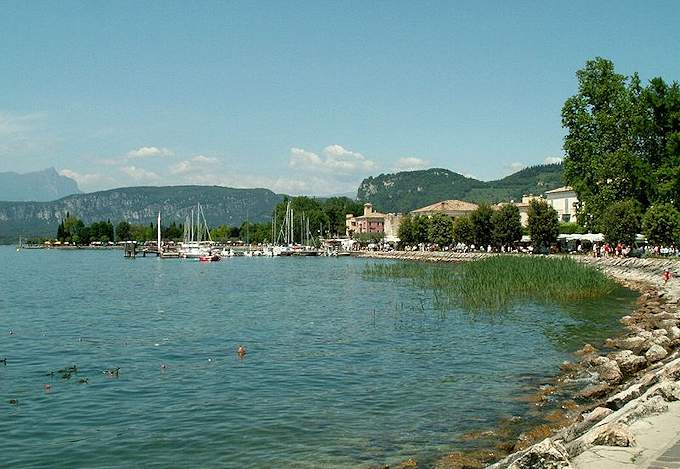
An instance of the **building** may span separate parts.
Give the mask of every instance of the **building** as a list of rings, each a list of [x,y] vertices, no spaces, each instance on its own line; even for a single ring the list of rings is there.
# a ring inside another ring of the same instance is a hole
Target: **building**
[[[576,222],[576,208],[578,204],[578,199],[576,194],[571,187],[565,186],[553,190],[547,191],[545,194],[547,203],[557,211],[560,222]]]
[[[459,200],[444,200],[431,205],[414,210],[410,212],[413,215],[431,216],[438,213],[447,215],[455,219],[455,218],[468,215],[479,207],[476,204]]]
[[[356,216],[349,214],[346,215],[346,234],[350,237],[355,234],[368,233],[384,233],[384,229],[386,214],[374,211],[372,204],[366,203],[364,206],[364,213],[360,216]]]
[[[351,214],[346,214],[346,235],[351,238],[354,234],[373,233],[383,233],[385,241],[392,242],[399,242],[398,231],[403,215],[391,213],[387,214],[374,211],[372,204],[366,203],[364,206],[364,213],[360,216],[355,216]]]

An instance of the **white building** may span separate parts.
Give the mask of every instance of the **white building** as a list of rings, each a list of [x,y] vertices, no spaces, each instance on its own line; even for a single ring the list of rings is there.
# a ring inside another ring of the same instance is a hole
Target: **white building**
[[[547,203],[557,211],[560,222],[576,222],[576,208],[578,201],[577,195],[569,185],[548,191],[545,194]]]

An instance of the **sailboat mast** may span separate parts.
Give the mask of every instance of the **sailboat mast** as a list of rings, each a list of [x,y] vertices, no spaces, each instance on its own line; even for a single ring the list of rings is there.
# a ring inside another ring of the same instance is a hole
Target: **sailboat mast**
[[[158,214],[157,231],[157,250],[159,257],[162,251],[161,242],[161,214],[160,210]]]

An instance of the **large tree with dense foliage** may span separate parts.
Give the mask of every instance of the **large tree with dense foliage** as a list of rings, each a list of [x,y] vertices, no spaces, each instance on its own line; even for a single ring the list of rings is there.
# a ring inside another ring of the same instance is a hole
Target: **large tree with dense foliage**
[[[522,232],[521,219],[519,209],[515,204],[503,204],[498,210],[494,212],[491,219],[493,227],[493,240],[497,245],[508,246],[520,240],[522,236]]]
[[[468,245],[472,245],[475,241],[475,236],[474,227],[469,217],[467,216],[458,217],[454,220],[452,232],[453,234],[453,238],[456,243],[462,243]]]
[[[484,247],[491,244],[493,240],[493,227],[492,218],[494,211],[489,204],[481,203],[470,215],[470,220],[472,224],[474,232],[474,243],[478,245]]]
[[[628,199],[611,204],[601,217],[602,232],[606,242],[614,244],[621,243],[628,245],[632,245],[635,240],[635,235],[640,231],[642,214],[640,205],[636,200]]]
[[[412,224],[413,242],[420,243],[427,243],[429,240],[429,231],[430,219],[426,216],[418,215],[412,218]]]
[[[530,201],[528,211],[528,230],[534,247],[548,247],[556,242],[559,232],[559,224],[558,215],[554,208],[549,205],[543,200],[535,199]]]
[[[452,236],[453,232],[453,221],[451,217],[441,213],[435,213],[430,218],[428,230],[428,236],[429,242],[437,244],[440,246],[447,246],[451,244],[453,240]]]
[[[680,213],[672,204],[654,204],[645,214],[643,220],[643,231],[649,243],[653,245],[662,245],[669,246],[675,244],[680,244]]]
[[[629,77],[616,73],[612,62],[601,57],[588,61],[583,69],[577,71],[578,93],[566,100],[562,110],[562,122],[567,131],[564,144],[565,154],[565,181],[574,188],[579,198],[578,217],[580,223],[593,230],[602,230],[606,212],[618,201],[631,199],[637,201],[644,210],[654,203],[665,202],[680,207],[680,88],[677,83],[667,84],[662,78],[653,78],[645,88],[636,74]]]
[[[413,230],[413,221],[412,216],[407,214],[402,219],[399,225],[398,232],[398,236],[402,244],[409,244],[415,242]]]

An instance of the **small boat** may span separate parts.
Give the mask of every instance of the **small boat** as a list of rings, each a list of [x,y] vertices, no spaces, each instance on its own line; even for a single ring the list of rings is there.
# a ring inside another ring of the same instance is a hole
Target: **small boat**
[[[216,262],[221,260],[220,256],[216,254],[211,254],[213,255],[202,255],[197,258],[201,262]]]

